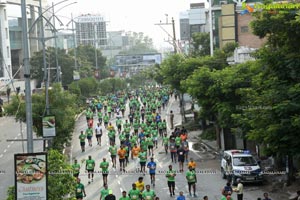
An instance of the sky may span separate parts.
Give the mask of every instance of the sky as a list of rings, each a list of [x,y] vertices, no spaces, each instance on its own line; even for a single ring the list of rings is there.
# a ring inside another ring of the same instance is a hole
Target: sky
[[[170,45],[166,41],[172,38],[168,38],[168,34],[172,35],[172,26],[170,25],[163,26],[167,33],[160,28],[157,24],[161,22],[165,24],[167,20],[166,13],[168,16],[168,23],[171,23],[171,18],[173,17],[175,21],[176,36],[177,40],[180,36],[179,27],[179,16],[180,12],[185,11],[189,9],[189,4],[198,1],[192,0],[74,0],[74,1],[70,0],[56,6],[57,10],[66,5],[75,1],[77,2],[60,10],[56,15],[70,17],[72,12],[74,17],[84,14],[99,14],[103,15],[108,23],[107,28],[108,31],[117,31],[122,30],[126,31],[141,32],[153,39],[156,48],[159,48]],[[62,0],[48,0],[48,2],[59,2]]]

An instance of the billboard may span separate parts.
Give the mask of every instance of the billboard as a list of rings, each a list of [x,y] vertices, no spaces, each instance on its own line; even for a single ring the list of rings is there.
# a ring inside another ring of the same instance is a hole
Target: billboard
[[[47,153],[25,153],[23,154],[14,154],[15,172],[15,188],[16,200],[32,199],[47,200]]]
[[[122,66],[139,65],[148,65],[161,64],[162,60],[162,58],[161,54],[157,53],[158,54],[145,54],[127,55],[116,55],[116,66]]]
[[[80,72],[75,70],[73,72],[73,80],[75,81],[80,80]]]
[[[54,137],[56,136],[55,123],[55,116],[45,116],[45,118],[44,116],[42,120],[43,130],[43,137]]]

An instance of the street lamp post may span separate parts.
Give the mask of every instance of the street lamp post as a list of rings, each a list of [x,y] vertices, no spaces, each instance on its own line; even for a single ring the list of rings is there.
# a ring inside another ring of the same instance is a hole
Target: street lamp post
[[[27,22],[26,1],[27,0],[22,0],[21,3],[22,22],[23,46],[23,56],[24,54],[23,62],[24,68],[25,74],[24,72],[25,84],[25,90],[26,110],[26,116],[27,136],[27,153],[33,153],[33,143],[32,122],[32,99],[31,94],[30,75],[30,71],[29,54],[28,33],[27,28],[28,30],[27,23]]]
[[[209,13],[210,29],[210,54],[212,57],[214,52],[213,51],[213,25],[212,10],[212,1],[214,0],[209,0]]]

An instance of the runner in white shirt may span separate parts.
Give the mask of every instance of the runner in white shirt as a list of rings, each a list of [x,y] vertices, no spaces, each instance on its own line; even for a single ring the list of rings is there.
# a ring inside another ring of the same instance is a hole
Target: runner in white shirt
[[[102,132],[102,128],[100,124],[101,123],[97,123],[96,128],[95,126],[95,131],[97,142],[97,144],[101,146],[101,142]]]

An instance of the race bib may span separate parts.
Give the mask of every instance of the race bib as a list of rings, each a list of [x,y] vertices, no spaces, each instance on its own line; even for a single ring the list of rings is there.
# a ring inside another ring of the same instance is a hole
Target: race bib
[[[181,155],[183,155],[183,152],[178,153]]]
[[[151,200],[151,196],[146,196],[146,198],[147,200]]]
[[[93,166],[92,162],[91,164],[90,162],[88,165],[89,168],[92,168]]]
[[[191,174],[189,177],[190,180],[193,180],[194,178],[193,174],[192,176]]]
[[[81,193],[82,191],[82,189],[81,188],[77,188],[77,193]]]
[[[133,195],[132,198],[133,199],[137,199],[137,195]]]

